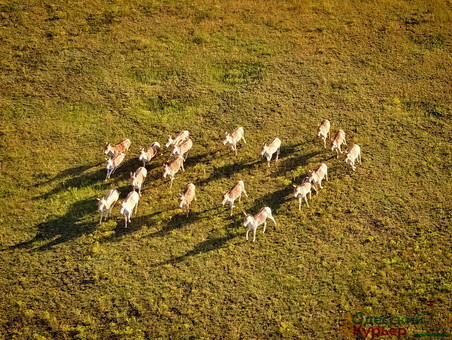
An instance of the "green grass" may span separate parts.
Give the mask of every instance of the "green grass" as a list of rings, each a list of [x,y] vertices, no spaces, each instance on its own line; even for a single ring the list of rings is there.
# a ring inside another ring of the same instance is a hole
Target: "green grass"
[[[352,339],[351,315],[411,317],[422,314],[426,323],[406,326],[409,336],[418,333],[450,333],[450,253],[451,97],[450,93],[451,11],[446,1],[325,1],[229,1],[215,3],[139,0],[128,2],[0,2],[1,34],[0,71],[0,201],[4,212],[0,217],[1,272],[0,339],[252,339],[275,338],[300,339]],[[137,214],[127,230],[116,206],[111,219],[99,226],[95,199],[118,187],[122,201],[131,189],[128,174],[139,166],[138,150],[187,128],[195,144],[187,160],[186,171],[177,174],[172,190],[161,175],[161,165],[169,158],[169,150],[151,162]],[[363,164],[354,172],[316,139],[316,128],[323,118],[331,119],[333,130],[345,129],[349,148],[355,143],[362,146]],[[330,180],[300,212],[291,187],[322,162],[328,164]],[[107,182],[102,145],[129,137],[133,143],[124,164]],[[242,212],[255,213],[266,204],[272,208],[278,226],[269,222],[265,235],[259,227],[256,243],[245,241]],[[232,218],[220,197],[236,180],[244,180],[249,197],[236,204]],[[280,161],[269,168],[258,156],[262,145],[278,135],[283,144]],[[187,218],[177,206],[177,196],[189,181],[197,185],[197,200]],[[221,142],[225,132],[243,125],[247,144],[240,144],[237,156]]]

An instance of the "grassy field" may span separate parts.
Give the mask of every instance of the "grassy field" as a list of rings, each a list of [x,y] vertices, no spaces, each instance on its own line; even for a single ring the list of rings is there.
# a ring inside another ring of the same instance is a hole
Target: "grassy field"
[[[310,1],[200,1],[144,0],[76,1],[0,0],[0,202],[4,212],[0,216],[0,339],[365,339],[353,333],[352,316],[360,313],[365,317],[422,317],[423,323],[401,322],[394,327],[407,328],[406,340],[420,333],[452,333],[451,294],[451,87],[451,2],[446,0]],[[169,157],[169,149],[147,165],[148,173],[137,214],[127,230],[116,206],[111,219],[99,226],[96,198],[117,187],[123,200],[131,189],[128,175],[142,164],[137,159],[140,149],[187,128],[195,144],[182,173],[177,173],[172,190],[162,176],[162,165]],[[355,172],[329,149],[325,150],[316,135],[316,127],[325,117],[331,120],[333,132],[344,128],[349,148],[355,143],[362,146],[363,164]],[[300,212],[291,187],[323,161],[329,166],[329,180]],[[126,137],[133,141],[124,163],[109,181],[105,181],[104,142],[117,142]],[[246,241],[242,211],[255,214],[263,205],[271,207],[278,225],[268,224],[265,235],[259,227],[256,242]],[[221,203],[221,195],[238,180],[244,180],[249,197],[236,204],[233,217]],[[259,155],[262,145],[277,136],[283,141],[280,160],[269,168]],[[189,181],[197,185],[197,198],[188,217],[177,207],[177,197]],[[240,145],[237,156],[221,142],[225,132],[243,125],[247,143]]]

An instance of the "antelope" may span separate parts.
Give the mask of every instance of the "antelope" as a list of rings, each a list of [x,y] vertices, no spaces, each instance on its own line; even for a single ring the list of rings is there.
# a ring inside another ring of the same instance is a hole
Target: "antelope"
[[[232,214],[234,206],[234,201],[238,198],[240,203],[240,200],[242,192],[248,197],[246,190],[245,192],[244,182],[242,181],[237,181],[231,190],[227,192],[223,195],[222,205],[224,206],[226,202],[229,202],[231,205],[230,217]]]
[[[172,150],[172,155],[176,156],[176,157],[180,155],[184,157],[184,161],[186,160],[188,153],[191,149],[193,145],[192,139],[188,138],[187,139],[177,145],[175,145],[173,151]]]
[[[121,153],[125,153],[130,148],[131,142],[129,139],[123,139],[122,141],[114,146],[111,146],[111,144],[107,142],[104,148],[104,154],[114,158],[117,155]]]
[[[188,216],[190,205],[194,198],[194,200],[196,200],[195,193],[195,185],[191,183],[188,183],[186,187],[184,193],[179,195],[179,206],[182,210],[186,211],[186,215]]]
[[[229,144],[231,144],[232,150],[236,152],[235,153],[237,156],[237,144],[240,140],[244,139],[243,140],[246,145],[246,141],[244,137],[244,128],[242,127],[238,127],[231,133],[226,132],[225,135],[225,140],[224,138],[223,143],[224,145]]]
[[[139,161],[142,161],[143,163],[143,167],[145,167],[146,162],[150,162],[153,158],[157,156],[160,151],[160,145],[158,142],[154,142],[147,148],[146,152],[143,147],[140,152]]]
[[[178,156],[170,163],[166,162],[164,165],[163,179],[167,176],[171,177],[170,178],[170,188],[172,187],[172,183],[174,179],[174,175],[182,168],[184,171],[183,163],[184,159],[182,156]]]
[[[278,138],[274,138],[272,142],[269,145],[265,144],[264,145],[262,149],[261,156],[266,158],[268,163],[268,167],[270,167],[270,161],[274,153],[276,152],[276,161],[278,161],[279,153],[280,155],[281,140]]]
[[[276,227],[276,222],[272,215],[271,210],[269,207],[265,207],[261,209],[257,215],[253,216],[244,212],[244,221],[243,225],[248,228],[246,234],[246,240],[248,240],[248,235],[250,230],[253,230],[253,242],[255,242],[256,236],[256,230],[259,225],[264,224],[264,228],[263,231],[265,234],[266,226],[266,222],[267,218],[271,219],[275,225]]]
[[[326,150],[326,141],[330,132],[330,121],[326,119],[324,119],[318,127],[318,131],[317,137],[320,137],[323,141],[324,147]]]
[[[130,172],[130,179],[132,183],[133,191],[137,190],[138,189],[139,196],[141,196],[141,189],[144,181],[147,175],[147,171],[145,167],[139,167],[135,172],[135,173]]]
[[[313,172],[311,170],[309,179],[312,185],[312,187],[316,192],[317,194],[318,190],[315,185],[318,185],[320,189],[323,189],[321,182],[325,177],[328,182],[328,176],[327,172],[328,166],[324,163],[322,163],[317,170]]]
[[[302,200],[304,197],[307,206],[309,207],[307,196],[309,194],[310,198],[312,199],[311,189],[312,187],[311,181],[309,178],[305,178],[300,185],[297,186],[293,185],[294,189],[294,197],[299,199],[299,210],[301,210],[301,206]]]
[[[99,224],[103,223],[102,222],[103,213],[105,212],[106,214],[104,220],[106,220],[111,212],[112,208],[119,198],[119,193],[116,189],[112,189],[102,198],[101,199],[97,198],[98,204],[97,202],[99,213],[100,211],[100,219]]]
[[[345,162],[351,165],[351,166],[354,172],[356,170],[355,163],[356,159],[361,165],[361,149],[359,145],[355,144],[347,154]]]
[[[170,145],[174,145],[177,146],[189,137],[189,131],[183,130],[185,131],[182,131],[173,139],[170,134],[168,137],[167,144],[166,142],[165,146],[167,149]]]
[[[346,145],[345,133],[341,128],[336,134],[333,140],[332,141],[332,146],[331,151],[332,151],[336,150],[337,154],[337,158],[339,158],[339,153],[342,153],[341,149],[341,145],[343,144]]]
[[[125,228],[127,228],[127,222],[131,222],[131,218],[134,208],[135,210],[135,216],[137,212],[137,208],[139,200],[139,194],[135,191],[131,191],[128,195],[125,200],[121,203],[121,207],[120,212],[124,217],[125,221]]]
[[[110,178],[110,177],[115,171],[123,161],[125,157],[125,154],[123,153],[119,153],[121,154],[116,154],[113,158],[107,159],[106,158],[107,163],[106,167],[107,173],[106,180]]]

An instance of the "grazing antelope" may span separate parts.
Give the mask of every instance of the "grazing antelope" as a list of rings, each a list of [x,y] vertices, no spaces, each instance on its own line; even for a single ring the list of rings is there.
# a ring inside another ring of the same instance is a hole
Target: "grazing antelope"
[[[248,197],[246,190],[245,192],[244,182],[242,181],[237,181],[231,190],[227,192],[223,195],[222,205],[224,206],[227,201],[231,204],[231,209],[230,216],[232,216],[232,214],[234,206],[234,201],[238,198],[240,203],[241,194],[243,193]]]
[[[129,139],[123,139],[122,141],[114,146],[111,146],[111,144],[107,142],[104,148],[104,153],[105,155],[109,155],[110,157],[114,157],[119,154],[121,153],[125,153],[130,148],[131,142]]]
[[[189,137],[189,131],[183,130],[185,131],[182,131],[173,139],[170,134],[168,137],[167,144],[166,142],[165,146],[167,149],[170,145],[174,145],[177,146]]]
[[[182,210],[186,211],[186,215],[188,216],[190,205],[194,198],[194,200],[196,200],[195,193],[195,185],[191,183],[188,183],[186,187],[184,193],[179,195],[179,206]]]
[[[139,196],[141,196],[141,189],[144,181],[147,175],[147,171],[145,167],[139,167],[135,172],[135,173],[130,172],[130,179],[132,183],[133,191],[137,190],[138,189]]]
[[[164,169],[163,176],[165,179],[167,175],[168,176],[170,177],[170,188],[172,187],[172,183],[174,179],[174,175],[182,168],[184,171],[183,162],[184,160],[182,156],[178,156],[170,163],[166,162],[164,165]]]
[[[175,145],[173,151],[172,150],[172,155],[176,156],[176,157],[180,155],[184,157],[184,161],[186,160],[188,153],[191,149],[193,145],[192,139],[188,138],[187,139],[177,145]]]
[[[337,154],[337,158],[339,158],[339,153],[342,153],[341,149],[341,145],[343,144],[346,145],[345,133],[341,128],[336,134],[333,140],[332,141],[332,146],[331,151],[332,151],[336,150]]]
[[[131,191],[128,195],[125,200],[121,203],[121,207],[120,212],[124,217],[125,221],[125,228],[127,228],[127,222],[131,222],[131,218],[134,208],[135,210],[135,216],[137,212],[137,208],[139,200],[139,194],[135,191]]]
[[[106,180],[110,178],[110,177],[115,171],[123,161],[125,157],[125,154],[123,153],[119,153],[121,154],[116,154],[113,158],[107,159],[106,158],[107,163],[106,167],[107,173]]]
[[[317,137],[319,137],[323,140],[324,148],[326,148],[326,141],[330,133],[330,121],[326,119],[324,119],[318,127],[318,131]]]
[[[158,142],[154,142],[147,148],[146,152],[144,149],[141,149],[140,153],[139,160],[143,162],[143,166],[144,168],[146,163],[151,161],[154,157],[156,157],[160,151],[160,145]]]
[[[281,140],[278,138],[274,138],[272,142],[268,145],[264,144],[261,154],[261,156],[266,158],[268,163],[268,167],[270,167],[270,160],[271,160],[274,153],[276,152],[276,161],[278,161],[279,153],[280,155]]]
[[[316,192],[317,194],[318,190],[315,185],[318,185],[320,189],[323,189],[321,182],[325,177],[328,182],[328,176],[327,172],[328,166],[324,163],[322,163],[316,171],[312,171],[311,170],[309,179],[312,185],[312,187]]]
[[[299,199],[299,210],[301,210],[301,205],[303,197],[304,198],[307,205],[309,207],[307,196],[309,193],[310,198],[312,199],[311,189],[312,187],[311,181],[309,178],[305,178],[300,185],[297,186],[293,185],[294,187],[294,197]]]
[[[271,210],[269,207],[265,207],[261,209],[257,215],[253,216],[244,212],[245,217],[244,218],[244,223],[243,225],[248,228],[246,234],[246,240],[248,240],[248,235],[250,230],[253,230],[253,242],[255,241],[256,237],[256,231],[258,226],[264,223],[264,227],[263,231],[265,234],[266,226],[266,222],[267,218],[271,219],[274,223],[276,227],[276,222],[272,215]]]
[[[359,145],[355,144],[347,154],[345,162],[351,165],[352,168],[355,172],[356,168],[355,166],[355,162],[357,159],[360,165],[361,163],[361,149]]]
[[[246,141],[244,137],[244,128],[242,127],[238,127],[231,133],[226,132],[225,135],[225,140],[224,138],[223,143],[224,145],[229,144],[231,144],[232,150],[236,152],[235,153],[237,156],[237,144],[240,140],[244,139],[243,140],[246,145]]]
[[[106,220],[111,212],[112,208],[119,198],[119,193],[116,189],[112,189],[102,198],[101,199],[97,198],[98,204],[97,202],[98,208],[100,212],[100,220],[99,224],[103,223],[102,222],[103,213],[105,212],[106,214],[104,220]]]

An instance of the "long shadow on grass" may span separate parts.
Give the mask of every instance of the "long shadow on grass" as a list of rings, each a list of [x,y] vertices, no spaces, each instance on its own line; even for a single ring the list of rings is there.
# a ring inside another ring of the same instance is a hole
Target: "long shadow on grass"
[[[234,222],[233,222],[225,228],[228,232],[228,235],[220,237],[210,237],[206,240],[198,244],[195,248],[180,256],[175,257],[165,261],[157,263],[150,267],[157,267],[168,264],[177,264],[182,262],[191,257],[206,253],[224,247],[227,242],[239,236],[234,231],[240,223],[239,224],[240,217],[234,219]]]
[[[212,175],[205,179],[197,181],[197,185],[201,186],[207,184],[212,181],[222,178],[226,177],[230,177],[234,174],[253,167],[260,161],[258,159],[254,161],[243,163],[235,163],[216,168]]]
[[[307,154],[303,154],[299,156],[295,155],[291,155],[285,158],[281,159],[277,169],[275,173],[276,173],[277,176],[282,176],[295,169],[300,166],[306,166],[309,164],[309,160],[320,153],[320,151],[315,151]]]
[[[106,180],[106,170],[105,166],[89,174],[83,173],[87,170],[106,163],[103,162],[93,165],[80,166],[64,170],[53,179],[45,183],[50,183],[51,181],[59,179],[64,181],[58,183],[55,188],[44,194],[36,197],[33,199],[47,199],[54,195],[59,193],[72,187],[77,188],[81,188],[93,185],[97,183],[109,183],[121,180],[128,180],[130,177],[130,172],[135,172],[142,164],[137,158],[133,158],[120,165],[110,179]],[[160,165],[154,162],[151,164],[146,164],[147,171],[149,172]],[[66,180],[63,179],[67,177],[71,177]]]
[[[187,168],[189,168],[196,165],[196,164],[204,162],[205,163],[207,159],[208,153],[203,153],[205,154],[199,154],[191,157],[190,154],[188,156],[184,164]]]
[[[102,162],[98,162],[100,163],[84,165],[77,166],[63,170],[58,174],[52,178],[44,181],[35,183],[34,186],[39,186],[48,184],[57,180],[59,180],[68,177],[72,177],[80,174],[90,169],[98,166],[102,164]]]
[[[163,228],[148,235],[148,237],[163,237],[167,235],[172,231],[177,229],[181,229],[186,226],[198,221],[200,216],[201,212],[190,212],[188,216],[184,213],[181,212],[171,217],[170,219]],[[124,223],[120,223],[120,227],[117,228],[116,237],[120,237],[124,235],[138,230],[144,225],[148,223],[153,216],[157,215],[157,213],[153,213],[153,214],[136,218],[135,221],[132,217],[132,222],[129,228],[125,229],[124,227]]]
[[[291,186],[288,186],[276,191],[263,196],[256,200],[255,203],[248,213],[255,215],[260,211],[260,209],[267,206],[271,208],[272,212],[276,212],[280,207],[284,203],[291,200],[290,194],[292,193],[293,187]]]
[[[59,244],[93,232],[96,227],[96,222],[88,222],[84,221],[84,217],[96,210],[96,202],[91,199],[86,199],[72,204],[65,215],[40,224],[35,227],[39,230],[38,231],[34,238],[28,241],[22,242],[11,247],[11,249],[26,248],[34,248],[34,250],[45,250]],[[34,244],[38,243],[40,244],[46,241],[49,241],[35,248]]]
[[[71,168],[63,170],[56,176],[52,179],[45,182],[39,183],[35,185],[41,185],[48,184],[54,181],[58,180],[62,180],[62,182],[58,183],[55,188],[44,194],[33,198],[34,199],[46,199],[53,195],[65,190],[71,187],[75,187],[79,188],[89,186],[94,184],[102,180],[102,176],[105,178],[106,169],[100,169],[90,174],[83,173],[88,170],[97,166],[101,165],[103,163],[98,163],[96,164],[84,165]],[[68,178],[67,181],[63,179]]]
[[[198,212],[190,211],[188,215],[180,210],[168,220],[166,224],[160,229],[146,236],[148,237],[164,237],[174,230],[183,228],[193,223],[208,217],[205,213],[217,208],[212,208]],[[115,230],[114,234],[102,239],[101,242],[108,242],[118,240],[122,237],[140,230],[145,225],[153,225],[153,219],[165,211],[159,211],[151,214],[136,217],[132,217],[126,229],[125,226],[124,218],[120,218]]]

